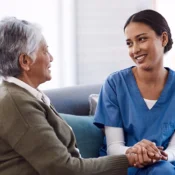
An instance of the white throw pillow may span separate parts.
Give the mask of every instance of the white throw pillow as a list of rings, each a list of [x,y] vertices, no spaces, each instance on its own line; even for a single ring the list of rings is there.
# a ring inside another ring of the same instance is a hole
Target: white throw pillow
[[[89,115],[95,115],[95,113],[96,107],[98,102],[99,94],[92,94],[89,96],[89,100],[90,110]]]

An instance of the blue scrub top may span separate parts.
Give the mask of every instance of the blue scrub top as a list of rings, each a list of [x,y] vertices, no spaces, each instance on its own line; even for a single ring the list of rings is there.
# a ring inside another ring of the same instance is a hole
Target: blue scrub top
[[[114,73],[109,76],[105,82],[101,90],[94,121],[94,124],[101,128],[105,126],[119,127],[124,129],[125,140],[126,146],[132,146],[143,139],[147,139],[156,143],[156,145],[161,145],[166,149],[170,140],[170,139],[174,132],[175,128],[175,72],[169,68],[165,68],[169,71],[167,80],[163,90],[159,98],[154,106],[150,110],[147,106],[140,92],[138,87],[134,76],[132,70],[133,67],[131,67]]]

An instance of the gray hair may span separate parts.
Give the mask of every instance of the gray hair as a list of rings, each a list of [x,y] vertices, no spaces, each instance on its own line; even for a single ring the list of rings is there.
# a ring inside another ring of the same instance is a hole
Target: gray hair
[[[19,57],[21,54],[25,54],[29,56],[35,61],[36,57],[36,53],[38,49],[40,43],[43,39],[43,36],[41,32],[41,28],[37,25],[33,23],[27,22],[29,21],[20,20],[14,17],[9,17],[11,18],[6,18],[0,21],[0,76],[11,76],[16,77],[20,75],[22,71],[20,66],[19,63]]]

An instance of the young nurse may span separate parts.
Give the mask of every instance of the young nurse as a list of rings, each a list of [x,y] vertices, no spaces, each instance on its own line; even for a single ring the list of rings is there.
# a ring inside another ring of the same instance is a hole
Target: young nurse
[[[173,42],[170,29],[164,17],[156,11],[150,10],[144,10],[130,16],[124,27],[124,31],[126,38],[126,43],[128,47],[129,55],[135,64],[135,66],[113,73],[109,76],[102,87],[96,112],[94,123],[99,127],[105,129],[107,145],[107,155],[119,155],[129,153],[135,155],[135,167],[131,168],[128,168],[128,174],[131,175],[171,175],[175,174],[175,167],[173,164],[175,160],[175,86],[175,72],[169,68],[163,66],[164,54],[168,52],[172,47]],[[164,151],[160,150],[159,146],[163,147]],[[146,151],[147,157],[142,156]],[[152,147],[147,146],[151,143]]]

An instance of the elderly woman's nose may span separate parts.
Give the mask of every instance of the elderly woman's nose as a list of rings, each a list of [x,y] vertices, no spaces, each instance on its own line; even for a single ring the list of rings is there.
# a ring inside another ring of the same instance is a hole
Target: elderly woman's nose
[[[50,62],[54,61],[53,60],[53,57],[49,52]]]

